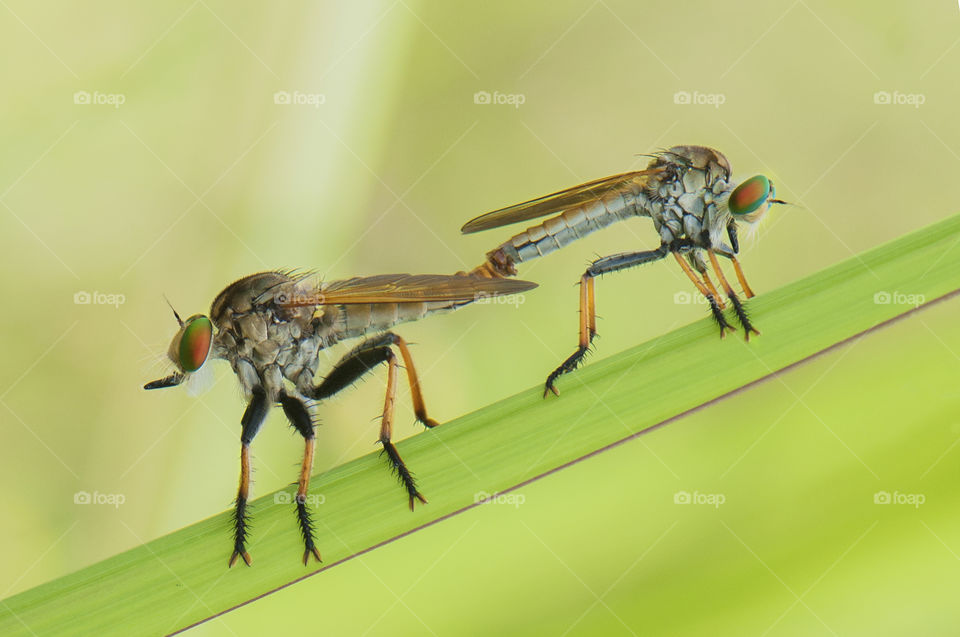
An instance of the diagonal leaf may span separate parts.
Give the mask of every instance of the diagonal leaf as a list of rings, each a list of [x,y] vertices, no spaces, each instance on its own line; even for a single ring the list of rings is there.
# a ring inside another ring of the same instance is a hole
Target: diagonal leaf
[[[324,500],[317,508],[320,545],[326,564],[304,568],[290,497],[292,488],[254,501],[253,568],[225,568],[230,546],[230,520],[226,512],[0,602],[0,634],[156,634],[176,631],[252,600],[469,508],[481,497],[516,487],[669,421],[818,354],[842,342],[957,293],[960,282],[960,219],[958,215],[753,299],[749,308],[765,335],[746,344],[737,337],[719,341],[716,327],[707,318],[587,367],[562,379],[563,398],[541,400],[539,386],[401,443],[402,454],[417,471],[430,504],[409,514],[403,493],[387,478],[384,460],[372,453],[315,478],[312,494]]]

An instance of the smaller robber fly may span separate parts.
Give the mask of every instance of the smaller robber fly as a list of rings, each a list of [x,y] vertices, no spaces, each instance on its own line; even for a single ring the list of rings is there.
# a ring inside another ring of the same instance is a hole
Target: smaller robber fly
[[[234,548],[228,563],[232,567],[239,557],[249,566],[247,505],[250,485],[250,446],[272,406],[277,404],[306,443],[295,502],[299,527],[305,546],[302,563],[307,564],[311,555],[320,561],[312,518],[306,504],[314,453],[315,404],[340,392],[383,363],[387,364],[387,381],[379,441],[391,467],[404,487],[412,511],[415,501],[427,503],[391,440],[400,360],[406,373],[416,420],[429,428],[440,424],[428,416],[407,342],[388,328],[399,323],[416,320],[434,313],[453,310],[477,300],[522,292],[536,287],[535,283],[461,275],[383,275],[324,282],[309,274],[269,271],[246,276],[225,288],[214,300],[209,316],[197,314],[184,321],[173,311],[180,328],[171,343],[167,354],[176,369],[170,376],[145,384],[145,390],[164,388],[192,382],[215,358],[228,361],[238,378],[248,404],[241,420],[241,473],[234,514]],[[320,351],[342,340],[368,336],[340,360],[320,383],[315,384]]]
[[[730,259],[747,299],[753,296],[739,262],[738,224],[756,225],[771,205],[786,203],[776,198],[774,184],[762,174],[738,183],[732,180],[731,164],[721,152],[705,146],[677,146],[654,154],[646,169],[607,177],[479,216],[461,227],[466,234],[547,216],[551,218],[518,234],[486,254],[486,261],[469,274],[497,278],[516,276],[518,264],[552,252],[613,223],[637,217],[650,217],[661,240],[658,249],[617,254],[594,260],[580,278],[580,318],[578,349],[547,376],[544,391],[560,395],[554,384],[559,376],[575,370],[588,352],[596,333],[594,277],[647,263],[673,255],[688,278],[707,299],[721,336],[733,328],[722,313],[726,306],[708,274],[708,261],[748,339],[751,333],[759,334],[721,269],[716,255]]]

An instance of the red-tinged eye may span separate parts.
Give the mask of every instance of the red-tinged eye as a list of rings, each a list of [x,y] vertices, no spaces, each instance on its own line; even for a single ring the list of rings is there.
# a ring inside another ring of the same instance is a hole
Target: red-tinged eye
[[[731,194],[728,201],[728,209],[733,216],[742,216],[754,212],[772,196],[772,186],[769,180],[763,175],[757,175],[742,182]]]
[[[212,340],[213,328],[211,321],[206,316],[196,315],[185,322],[181,332],[179,346],[177,351],[178,357],[177,363],[184,372],[193,372],[199,369],[205,362],[209,354]]]

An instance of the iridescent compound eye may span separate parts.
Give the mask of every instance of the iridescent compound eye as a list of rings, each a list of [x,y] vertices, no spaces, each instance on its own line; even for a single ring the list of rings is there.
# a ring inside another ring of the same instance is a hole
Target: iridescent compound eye
[[[746,180],[734,189],[728,200],[728,209],[733,216],[744,216],[756,211],[774,195],[772,183],[764,175],[757,175]]]
[[[176,351],[177,357],[175,361],[184,372],[194,372],[202,366],[208,356],[211,346],[213,327],[210,319],[202,315],[197,315],[188,319],[181,330],[179,341]]]

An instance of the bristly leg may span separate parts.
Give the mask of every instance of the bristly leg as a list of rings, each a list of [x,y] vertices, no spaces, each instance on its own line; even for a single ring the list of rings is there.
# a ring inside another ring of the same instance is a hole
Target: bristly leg
[[[315,387],[311,397],[320,400],[333,395],[374,369],[381,363],[388,363],[388,378],[379,440],[394,472],[407,492],[411,511],[416,500],[427,504],[426,499],[418,490],[412,473],[408,470],[396,448],[391,441],[396,397],[399,361],[391,346],[396,346],[400,351],[409,382],[414,410],[417,420],[429,428],[440,424],[427,415],[419,382],[407,344],[400,336],[388,332],[364,341],[341,359],[322,383]]]
[[[717,300],[683,257],[677,252],[673,252],[674,256],[684,272],[697,288],[700,293],[707,299],[714,319],[720,328],[720,336],[723,338],[727,329],[734,331],[734,327],[728,323]]]
[[[319,563],[322,561],[319,551],[315,545],[315,529],[311,514],[306,505],[306,497],[298,494],[296,498],[298,524],[301,532],[305,547],[302,561],[305,566],[308,564],[311,554]]]
[[[235,502],[235,508],[233,513],[234,531],[234,550],[227,566],[232,567],[235,563],[238,557],[242,557],[247,566],[251,566],[251,557],[245,548],[248,537],[249,529],[249,523],[247,515],[247,502],[246,497],[238,495]]]
[[[387,361],[392,354],[390,350],[391,346],[397,346],[403,359],[410,389],[414,412],[418,421],[428,428],[437,427],[439,423],[428,416],[419,380],[408,345],[403,338],[393,332],[387,332],[366,340],[345,355],[335,366],[322,383],[314,388],[311,398],[318,400],[323,400],[337,393],[372,371],[380,364]]]
[[[743,305],[737,296],[734,294],[729,297],[732,303],[734,310],[739,322],[743,328],[745,333],[745,340],[749,341],[751,331],[752,332],[760,336],[760,331],[752,325],[745,307]]]
[[[554,395],[559,396],[559,391],[555,386],[556,380],[562,375],[576,370],[590,350],[589,343],[592,342],[592,334],[587,345],[580,345],[575,352],[571,355],[559,366],[548,375],[545,383],[543,395],[545,398],[551,391]]]
[[[729,324],[715,298],[710,293],[706,297],[710,306],[711,312],[714,319],[720,329],[720,337],[724,338],[726,333],[725,330],[735,331],[735,328]]]
[[[322,561],[320,554],[315,545],[315,529],[307,504],[307,499],[314,455],[315,440],[313,422],[308,405],[300,398],[281,393],[278,399],[288,419],[293,426],[304,438],[304,455],[299,478],[296,499],[297,515],[298,523],[305,547],[303,558],[304,565],[308,564],[311,554],[318,562]]]
[[[669,247],[664,244],[655,250],[615,254],[595,260],[582,275],[580,282],[580,305],[579,338],[577,350],[547,376],[544,388],[544,398],[550,393],[559,396],[559,392],[555,386],[555,382],[561,375],[574,371],[582,362],[589,351],[597,332],[596,323],[595,277],[615,272],[661,259],[669,253]]]
[[[242,417],[241,450],[241,476],[235,506],[233,519],[234,525],[234,549],[228,563],[228,567],[232,567],[240,556],[249,567],[252,559],[246,549],[249,527],[247,508],[250,480],[250,445],[265,420],[269,407],[264,390],[258,387],[252,390],[252,397]]]
[[[751,331],[759,336],[760,332],[752,324],[741,302],[725,277],[723,273],[715,253],[712,249],[707,251],[712,265],[723,288],[725,293],[732,303],[735,313],[741,325],[744,329],[745,336],[745,340],[749,341]]]
[[[544,388],[544,398],[550,392],[559,397],[559,392],[553,384],[560,375],[576,370],[588,351],[596,332],[594,285],[594,277],[589,270],[582,275],[580,282],[579,323],[579,338],[577,350],[548,376]]]
[[[397,388],[397,372],[399,365],[396,357],[391,350],[388,350],[388,374],[383,413],[381,421],[381,429],[379,441],[388,457],[392,469],[408,493],[410,511],[414,510],[414,501],[418,500],[426,505],[427,500],[418,490],[413,475],[406,466],[391,440]]]
[[[386,453],[392,470],[407,492],[409,500],[409,507],[413,512],[415,500],[417,500],[424,504],[429,503],[426,499],[419,491],[416,484],[415,478],[406,466],[395,446],[391,441],[380,440],[383,448],[381,453]]]

